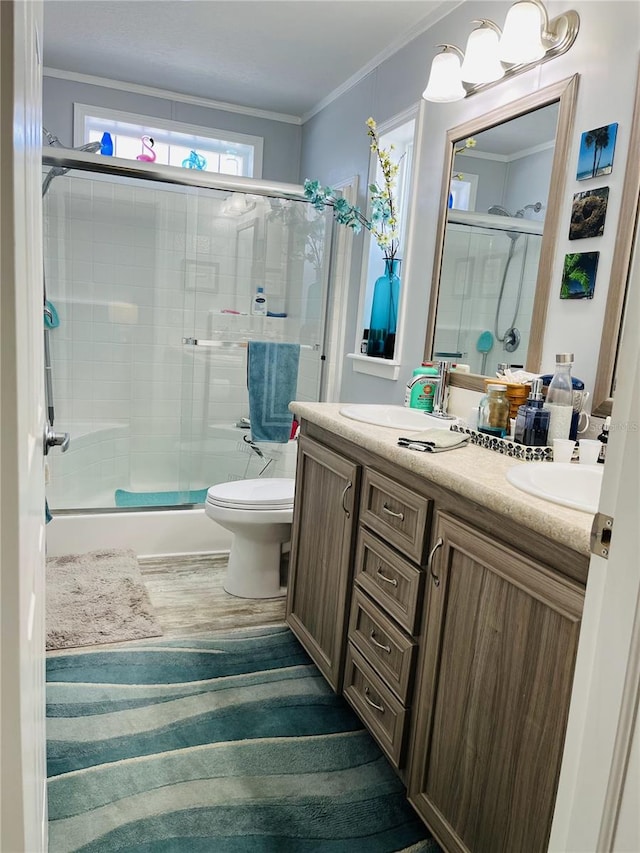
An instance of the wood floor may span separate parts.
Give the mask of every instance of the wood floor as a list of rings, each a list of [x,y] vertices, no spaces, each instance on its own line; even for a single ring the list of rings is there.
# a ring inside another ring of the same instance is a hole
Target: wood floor
[[[156,616],[166,637],[203,634],[213,631],[284,622],[285,612],[285,599],[241,599],[226,593],[222,587],[226,569],[227,555],[195,555],[189,556],[153,558],[139,558],[139,564]]]

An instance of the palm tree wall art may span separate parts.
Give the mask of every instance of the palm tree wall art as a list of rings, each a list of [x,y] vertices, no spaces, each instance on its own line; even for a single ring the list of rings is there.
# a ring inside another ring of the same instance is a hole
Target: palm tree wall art
[[[577,180],[585,180],[611,174],[615,149],[618,124],[613,123],[608,125],[587,131],[582,134],[578,161]]]
[[[565,255],[562,278],[560,299],[589,299],[593,298],[599,256],[599,252],[589,252],[585,253],[572,253]]]

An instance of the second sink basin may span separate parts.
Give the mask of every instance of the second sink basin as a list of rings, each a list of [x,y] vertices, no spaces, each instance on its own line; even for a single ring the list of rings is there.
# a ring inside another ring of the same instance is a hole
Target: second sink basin
[[[442,420],[420,410],[397,405],[375,404],[349,404],[341,407],[339,413],[344,416],[355,420],[381,426],[399,429],[416,431],[434,428],[449,429],[456,420]]]
[[[532,462],[514,466],[506,472],[507,480],[514,486],[528,493],[555,503],[590,513],[597,513],[602,481],[603,465],[584,465],[568,463]]]

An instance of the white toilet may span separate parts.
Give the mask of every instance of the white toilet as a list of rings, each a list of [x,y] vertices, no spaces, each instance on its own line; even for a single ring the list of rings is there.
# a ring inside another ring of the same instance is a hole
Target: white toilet
[[[285,589],[280,586],[280,568],[281,544],[290,540],[293,511],[295,479],[266,478],[235,481],[212,486],[208,491],[205,507],[206,515],[234,534],[233,538],[224,587],[227,592],[237,597],[257,599],[281,597],[285,595]]]

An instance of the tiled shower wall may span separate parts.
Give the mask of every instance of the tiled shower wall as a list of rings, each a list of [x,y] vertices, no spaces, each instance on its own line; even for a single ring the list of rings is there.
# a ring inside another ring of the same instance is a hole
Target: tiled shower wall
[[[518,290],[522,275],[522,292],[515,323],[521,334],[520,344],[514,352],[507,352],[498,340],[494,339],[493,348],[487,355],[485,370],[482,370],[482,353],[478,352],[476,345],[481,334],[486,330],[495,335],[496,310],[511,241],[506,232],[456,224],[448,224],[438,303],[438,325],[433,352],[462,352],[461,361],[469,364],[473,373],[494,374],[497,363],[524,364],[529,343],[529,333],[535,293],[541,241],[541,235],[521,234],[516,241],[512,258],[509,264],[500,306],[497,328],[501,338],[509,327],[516,312]]]
[[[45,200],[45,269],[47,292],[58,313],[61,325],[50,332],[57,430],[70,430],[73,440],[67,454],[50,454],[51,478],[48,495],[52,508],[112,507],[115,488],[144,491],[197,489],[230,479],[256,476],[271,457],[269,474],[277,476],[295,450],[271,444],[259,445],[266,457],[261,458],[242,440],[246,433],[233,425],[249,414],[246,381],[246,348],[216,349],[184,345],[183,338],[244,342],[250,339],[292,341],[311,347],[321,342],[325,264],[323,239],[318,264],[305,259],[309,233],[324,235],[324,218],[303,203],[240,195],[231,203],[226,193],[84,177],[73,173],[54,179]],[[320,349],[301,349],[297,398],[318,400]],[[258,285],[265,287],[269,311],[287,314],[286,318],[256,317],[249,310]]]

